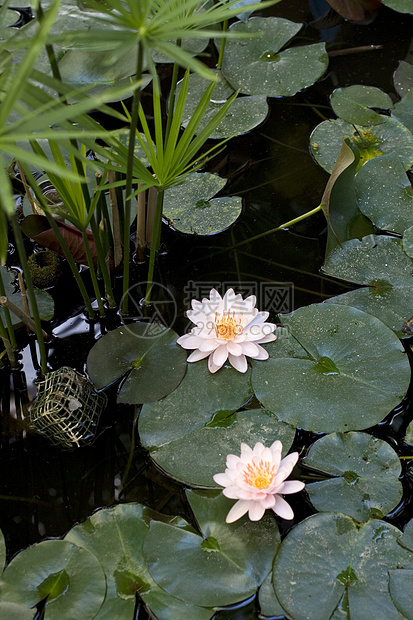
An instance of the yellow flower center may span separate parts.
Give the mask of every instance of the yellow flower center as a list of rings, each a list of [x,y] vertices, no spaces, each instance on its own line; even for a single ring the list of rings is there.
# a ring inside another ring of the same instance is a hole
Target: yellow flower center
[[[229,340],[242,333],[243,329],[240,324],[241,322],[241,318],[235,318],[235,312],[233,312],[231,316],[229,309],[226,314],[225,309],[220,318],[216,312],[215,316],[215,329],[217,337],[227,340]]]
[[[244,481],[249,485],[259,489],[267,489],[272,483],[276,474],[276,467],[268,461],[264,461],[261,459],[258,464],[254,463],[249,463],[244,473]]]

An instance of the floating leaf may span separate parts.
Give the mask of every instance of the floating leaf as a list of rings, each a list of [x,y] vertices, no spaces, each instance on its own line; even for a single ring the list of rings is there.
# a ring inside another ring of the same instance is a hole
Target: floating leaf
[[[229,227],[240,215],[242,208],[242,199],[238,197],[231,197],[211,198],[227,183],[224,179],[209,173],[195,173],[188,174],[183,183],[172,187],[165,191],[164,204],[164,215],[170,219],[174,227],[182,232],[206,235],[217,233]]]
[[[14,283],[17,276],[16,272],[0,266],[0,274],[3,280],[6,296],[9,300],[16,304],[21,309],[23,309],[23,304],[20,291],[15,291],[15,287]],[[40,317],[43,320],[47,321],[52,319],[54,314],[54,300],[50,294],[40,289],[34,288],[35,295]],[[19,317],[10,312],[12,323],[15,326],[21,326],[22,323]],[[6,321],[3,307],[0,305],[0,317],[5,325]],[[28,296],[29,307],[31,310],[31,304]]]
[[[390,596],[388,571],[405,565],[413,558],[412,554],[398,544],[401,534],[397,528],[383,521],[372,520],[363,525],[355,524],[351,518],[342,514],[329,512],[313,515],[303,521],[290,531],[282,543],[274,563],[273,572],[273,583],[276,594],[283,608],[296,620],[329,620],[334,612],[344,603],[348,610],[346,617],[350,620],[370,620],[374,618],[385,618],[389,620],[401,620]]]
[[[249,35],[260,33],[260,36],[247,39],[227,39],[222,68],[223,75],[233,88],[246,94],[265,95],[272,97],[285,96],[291,96],[314,83],[324,72],[328,64],[328,59],[324,43],[315,44],[290,48],[284,51],[280,51],[291,38],[301,29],[301,25],[282,18],[273,17],[261,18],[254,17],[245,23],[237,22],[230,27],[229,31]]]
[[[305,465],[317,471],[335,477],[306,485],[306,489],[315,508],[319,511],[328,511],[333,509],[348,515],[359,521],[365,521],[373,517],[383,517],[401,501],[403,491],[399,477],[401,473],[401,465],[397,454],[386,442],[363,433],[350,432],[345,434],[337,433],[330,434],[318,440],[311,446],[308,454],[304,460]]]
[[[98,340],[90,352],[87,361],[87,370],[91,379],[97,388],[101,389],[108,386],[122,377],[126,377],[121,386],[117,401],[123,403],[135,404],[157,400],[174,390],[183,378],[186,368],[186,352],[176,344],[177,334],[158,323],[144,323],[140,322],[125,325],[110,332]]]
[[[4,571],[0,579],[0,595],[2,602],[12,602],[30,608],[47,597],[46,608],[46,617],[50,620],[73,617],[88,620],[95,618],[105,598],[106,586],[105,576],[99,561],[92,553],[69,542],[60,540],[47,540],[21,551],[13,559]]]
[[[0,575],[3,570],[5,566],[6,560],[6,546],[4,536],[2,531],[0,529]]]
[[[413,13],[413,9],[412,5],[411,0],[382,0],[383,4],[390,7],[391,8],[396,11],[403,13],[408,13],[412,14]]]
[[[276,521],[270,514],[266,514],[260,522],[251,522],[245,518],[231,524],[225,524],[225,518],[233,502],[220,494],[214,497],[189,491],[187,496],[204,537],[164,523],[152,521],[144,543],[144,556],[152,576],[161,588],[177,597],[197,605],[212,607],[226,605],[240,601],[252,595],[265,578],[269,571],[280,540]]]
[[[370,108],[391,109],[393,105],[391,98],[380,89],[372,86],[357,85],[353,85],[348,87],[335,89],[330,98],[331,106],[338,117],[349,123],[366,126],[384,123],[384,117]]]
[[[377,317],[397,333],[399,337],[403,336],[401,329],[404,322],[411,317],[413,310],[413,295],[412,278],[413,262],[403,251],[401,240],[387,236],[375,236],[371,235],[360,240],[354,239],[345,243],[342,248],[335,249],[326,260],[322,268],[323,273],[348,281],[368,286],[328,299],[327,303],[342,304],[356,307]]]
[[[403,249],[406,254],[411,258],[413,258],[413,226],[411,226],[404,231],[403,236]]]
[[[275,343],[267,346],[271,358],[259,365],[253,361],[252,383],[257,399],[280,419],[292,425],[313,431],[327,432],[357,430],[367,428],[379,422],[401,401],[407,390],[410,379],[410,367],[403,347],[393,332],[376,318],[355,308],[331,304],[314,304],[280,317],[286,328]]]
[[[399,569],[398,568],[389,570],[389,588],[391,597],[395,606],[406,620],[413,620],[413,612],[411,602],[411,596],[413,581],[413,568],[409,568]]]
[[[266,119],[269,109],[265,95],[241,96],[235,100],[227,114],[209,138],[222,139],[250,131]],[[195,110],[209,83],[203,78],[197,74],[190,74],[189,84],[183,117],[182,126],[187,126]],[[209,105],[198,128],[199,133],[234,92],[232,88],[219,72],[216,73],[220,76],[220,80],[216,85]],[[177,87],[177,97],[180,91],[181,81]]]
[[[131,619],[133,615],[136,601],[135,597],[137,593],[156,615],[159,620],[180,620],[184,617],[190,617],[196,620],[209,620],[213,611],[197,608],[175,598],[160,589],[151,577],[143,557],[142,549],[143,541],[149,529],[150,518],[166,518],[138,504],[122,504],[108,509],[103,509],[94,514],[86,521],[76,526],[66,535],[65,539],[93,553],[100,561],[105,572],[107,587],[105,600],[95,620]]]
[[[28,609],[20,605],[13,603],[8,603],[0,602],[0,616],[2,620],[33,620],[36,614],[36,610]]]
[[[381,124],[368,127],[357,125],[353,126],[341,119],[323,121],[313,131],[310,137],[310,143],[311,151],[319,165],[329,172],[333,170],[335,162],[339,154],[343,138],[348,137],[356,145],[360,152],[360,166],[367,161],[376,157],[387,154],[394,151],[399,157],[406,171],[413,165],[413,135],[405,126],[394,118],[384,116]]]
[[[379,228],[401,234],[413,224],[413,190],[399,158],[394,152],[367,162],[359,171],[356,177],[355,183],[358,205],[361,211]]]
[[[395,104],[393,112],[393,116],[410,130],[410,132],[413,132],[413,90],[411,90],[400,101]]]
[[[278,600],[275,594],[274,589],[272,584],[273,578],[272,570],[267,576],[261,586],[259,590],[259,602],[261,615],[266,616],[278,616],[283,617],[285,613]]]
[[[413,65],[404,61],[400,61],[398,66],[393,76],[394,85],[396,90],[398,94],[402,97],[410,92],[413,88]]]

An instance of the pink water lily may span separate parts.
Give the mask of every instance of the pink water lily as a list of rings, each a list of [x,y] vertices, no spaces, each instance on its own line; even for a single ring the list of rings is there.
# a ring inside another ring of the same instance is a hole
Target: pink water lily
[[[296,493],[300,491],[305,487],[304,482],[296,481],[285,481],[291,473],[299,457],[298,452],[291,453],[282,459],[282,443],[278,439],[269,448],[264,446],[261,442],[257,442],[252,450],[246,443],[241,443],[241,457],[231,454],[227,456],[225,472],[216,474],[212,477],[218,485],[225,487],[222,493],[229,498],[238,500],[231,509],[226,518],[227,523],[234,522],[248,512],[249,519],[256,522],[263,517],[266,509],[272,509],[274,513],[285,519],[290,520],[294,517],[293,510],[281,495]]]
[[[219,370],[227,360],[239,372],[245,373],[248,367],[246,358],[250,357],[257,360],[266,360],[270,355],[261,345],[275,340],[277,336],[273,333],[276,328],[275,324],[265,322],[270,313],[263,311],[259,312],[256,306],[256,298],[253,294],[244,300],[240,294],[235,294],[232,288],[227,290],[223,298],[216,290],[212,288],[208,298],[204,298],[201,302],[192,299],[192,310],[187,310],[187,316],[197,326],[192,328],[190,332],[178,338],[177,343],[186,349],[195,349],[189,356],[187,362],[194,362],[209,356],[208,367],[212,374]]]

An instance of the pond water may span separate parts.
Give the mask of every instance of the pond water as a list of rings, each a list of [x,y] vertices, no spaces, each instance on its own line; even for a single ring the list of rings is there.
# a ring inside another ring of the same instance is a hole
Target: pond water
[[[393,93],[393,73],[401,59],[411,59],[413,17],[382,7],[374,20],[366,25],[344,22],[322,32],[331,53],[327,72],[315,85],[290,98],[270,98],[270,112],[266,121],[250,133],[235,138],[209,165],[209,169],[229,179],[222,194],[242,196],[243,212],[231,229],[209,237],[187,236],[164,225],[162,235],[163,251],[158,262],[155,281],[170,291],[176,303],[171,327],[182,334],[187,324],[184,314],[191,296],[201,298],[213,287],[233,288],[242,293],[255,292],[259,307],[267,301],[271,321],[277,321],[279,312],[290,312],[300,307],[327,299],[355,287],[320,273],[326,240],[326,223],[323,215],[319,213],[289,229],[247,241],[318,206],[329,175],[314,161],[309,149],[309,138],[312,130],[322,119],[335,117],[328,102],[333,89],[354,84],[372,85]],[[21,331],[17,334],[22,353],[23,370],[0,370],[1,435],[0,450],[0,527],[5,536],[9,559],[22,549],[47,537],[60,537],[99,508],[125,502],[138,502],[169,515],[180,515],[191,521],[192,515],[184,494],[184,487],[159,470],[139,443],[135,407],[116,403],[117,384],[107,390],[108,404],[101,418],[97,437],[92,445],[67,452],[26,429],[27,403],[34,398],[37,369],[33,365],[31,351],[36,345]],[[69,308],[67,301],[68,280],[51,291],[56,303],[56,317],[50,325],[55,338],[48,350],[50,367],[70,366],[82,372],[89,352],[98,337],[121,323],[115,311],[102,321],[86,320],[74,287]],[[385,420],[368,431],[378,438],[384,439],[403,457],[413,457],[413,447],[404,441],[405,430],[413,417],[411,397],[409,392],[403,401]],[[329,7],[324,2],[296,0],[282,3],[262,13],[309,23]],[[401,529],[413,515],[411,478],[406,473],[408,460],[402,462],[403,500],[386,519]],[[293,523],[278,519],[282,536],[295,524],[315,511],[309,501],[292,497],[290,502],[296,514]],[[259,617],[255,598],[239,608],[218,612],[216,618],[238,620]],[[314,433],[298,430],[292,448],[304,454],[316,437]],[[140,283],[145,281],[145,265],[133,264],[131,286],[139,290]],[[302,41],[318,41],[318,31],[308,26],[301,34]],[[269,308],[268,301],[269,287],[278,292]],[[148,616],[142,606],[135,617],[142,620]],[[410,356],[409,338],[403,343]],[[7,262],[13,266],[13,253]]]

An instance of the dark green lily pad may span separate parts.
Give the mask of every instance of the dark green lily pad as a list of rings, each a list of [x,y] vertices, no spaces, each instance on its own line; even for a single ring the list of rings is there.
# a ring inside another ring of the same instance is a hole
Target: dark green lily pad
[[[36,614],[36,610],[28,609],[20,605],[13,603],[8,603],[0,602],[0,616],[2,620],[33,620]]]
[[[0,266],[0,274],[3,280],[6,296],[11,301],[17,305],[21,309],[23,309],[22,299],[20,291],[15,292],[15,287],[14,282],[17,276],[16,272]],[[54,314],[54,300],[50,294],[40,289],[34,288],[35,295],[38,307],[39,313],[41,319],[47,321],[52,319]],[[11,318],[13,326],[22,326],[22,320],[11,312]],[[0,317],[5,325],[6,321],[3,307],[0,305]],[[31,304],[27,295],[29,303],[29,308],[31,308]]]
[[[167,519],[138,504],[121,504],[112,508],[100,510],[84,522],[76,526],[66,535],[65,539],[93,553],[100,561],[105,572],[107,587],[105,600],[95,620],[129,619],[133,617],[136,592],[142,598],[159,620],[179,620],[184,617],[190,617],[199,620],[208,620],[214,611],[192,606],[166,593],[153,581],[143,557],[142,548],[144,539],[148,531],[151,518]]]
[[[392,114],[395,118],[406,126],[410,132],[413,132],[413,90],[411,90],[400,101],[395,104]]]
[[[265,514],[260,522],[251,522],[245,517],[232,524],[225,524],[225,518],[234,502],[220,494],[216,496],[204,495],[189,491],[188,498],[203,535],[199,535],[168,524],[152,521],[143,546],[144,557],[152,576],[159,585],[169,593],[193,604],[210,607],[221,606],[237,602],[251,596],[263,581],[270,570],[280,540],[276,520],[269,514]]]
[[[349,123],[365,126],[380,124],[383,122],[385,117],[370,108],[390,109],[394,106],[388,94],[373,86],[353,85],[348,87],[335,89],[330,98],[331,106],[338,117]]]
[[[174,390],[183,378],[186,368],[186,352],[176,344],[177,334],[157,323],[133,323],[117,328],[98,340],[90,352],[87,361],[87,370],[90,377],[97,389],[105,388],[122,377],[126,377],[121,386],[117,400],[121,403],[137,404],[157,400]]]
[[[404,335],[401,330],[403,323],[412,316],[413,300],[413,290],[412,281],[413,261],[404,253],[401,240],[387,236],[378,236],[370,235],[360,240],[354,239],[345,243],[342,248],[335,249],[326,260],[322,268],[323,273],[338,278],[366,286],[329,299],[326,303],[343,304],[356,307],[377,317],[393,330],[400,338]]]
[[[323,121],[313,131],[310,137],[310,143],[311,151],[317,162],[328,172],[332,171],[340,150],[344,136],[348,137],[356,145],[360,152],[360,160],[359,167],[369,160],[394,151],[399,157],[405,170],[409,169],[413,163],[413,135],[405,126],[394,118],[388,117],[383,117],[383,123],[366,128],[360,125],[353,126],[341,119]]]
[[[402,234],[406,229],[413,225],[413,191],[407,175],[399,158],[394,152],[367,162],[359,171],[356,177],[355,183],[358,207],[378,228]]]
[[[266,119],[269,110],[266,95],[241,96],[235,100],[227,114],[209,137],[215,139],[222,139],[250,131]],[[182,126],[187,126],[194,111],[209,84],[206,80],[197,74],[191,74],[189,78],[189,85],[183,117]],[[216,85],[209,105],[198,128],[198,134],[234,92],[232,88],[219,72],[220,80]],[[181,82],[179,83],[177,89],[177,96],[179,95]]]
[[[164,200],[164,214],[171,222],[176,229],[182,232],[203,235],[215,234],[224,230],[234,223],[242,211],[242,199],[238,197],[230,197],[212,198],[226,184],[226,180],[209,173],[199,173],[195,172],[188,175],[182,184],[176,185],[165,191]]]
[[[389,588],[391,597],[395,606],[406,620],[413,620],[413,612],[411,602],[411,595],[413,583],[413,569],[410,564],[410,568],[396,569],[389,570]]]
[[[383,4],[390,7],[391,8],[396,11],[403,13],[408,13],[412,14],[413,12],[413,7],[411,1],[412,0],[383,0]]]
[[[213,480],[214,474],[225,470],[225,462],[227,454],[239,452],[240,444],[247,439],[248,443],[253,445],[259,441],[268,444],[268,438],[276,438],[281,440],[283,444],[283,451],[285,456],[295,436],[295,428],[278,420],[272,413],[263,409],[249,409],[238,413],[220,412],[210,421],[200,428],[190,431],[181,438],[173,440],[158,447],[154,447],[149,433],[145,433],[143,443],[150,447],[151,457],[160,467],[170,475],[190,486],[211,487],[217,487]],[[147,415],[157,415],[157,409],[152,406],[152,412],[144,411],[140,426],[144,428],[151,421],[147,421]],[[201,453],[203,458],[198,458]]]
[[[413,226],[411,226],[404,231],[403,236],[403,249],[406,254],[411,258],[413,258]]]
[[[398,94],[402,97],[409,93],[413,88],[413,65],[404,61],[400,61],[398,66],[396,70],[393,75],[393,79],[395,88]]]
[[[285,613],[284,609],[281,606],[277,598],[272,584],[273,580],[272,570],[267,576],[261,586],[259,590],[259,602],[261,615],[266,616],[279,616],[283,617]]]
[[[307,484],[306,489],[315,508],[319,511],[328,511],[333,509],[348,515],[359,521],[366,521],[370,518],[382,517],[395,508],[402,498],[403,490],[399,477],[401,473],[400,461],[396,452],[384,441],[375,438],[368,434],[351,432],[346,434],[334,433],[321,438],[312,445],[304,461],[306,466],[333,477],[326,480]]]
[[[30,608],[48,596],[45,616],[50,620],[65,618],[82,618],[82,620],[92,620],[98,612],[105,598],[106,586],[105,576],[101,565],[94,554],[69,542],[60,540],[47,540],[24,550],[14,557],[1,576],[0,581],[0,595],[2,602],[11,602]]]
[[[259,37],[247,39],[227,39],[222,68],[223,75],[233,88],[245,94],[260,95],[266,95],[270,97],[291,96],[314,83],[326,70],[328,63],[328,58],[324,43],[315,44],[290,48],[284,51],[280,51],[293,36],[298,33],[303,25],[281,18],[274,17],[260,18],[250,18],[246,23],[237,22],[230,27],[230,32],[250,34],[261,33]]]
[[[283,608],[296,620],[329,620],[335,612],[344,606],[348,609],[346,616],[349,620],[370,620],[375,617],[389,620],[401,620],[389,592],[389,571],[406,566],[412,559],[412,554],[398,544],[401,534],[397,528],[383,521],[371,520],[363,525],[356,524],[351,518],[342,514],[329,512],[313,515],[303,521],[290,531],[282,543],[274,563],[273,572],[273,584],[278,598]]]
[[[253,362],[252,383],[256,395],[263,405],[280,419],[292,425],[313,431],[328,432],[365,429],[379,422],[401,401],[407,390],[410,379],[410,369],[407,357],[399,340],[389,328],[376,318],[355,308],[333,304],[314,304],[280,317],[286,328],[276,342],[267,345],[271,358],[259,365]]]

